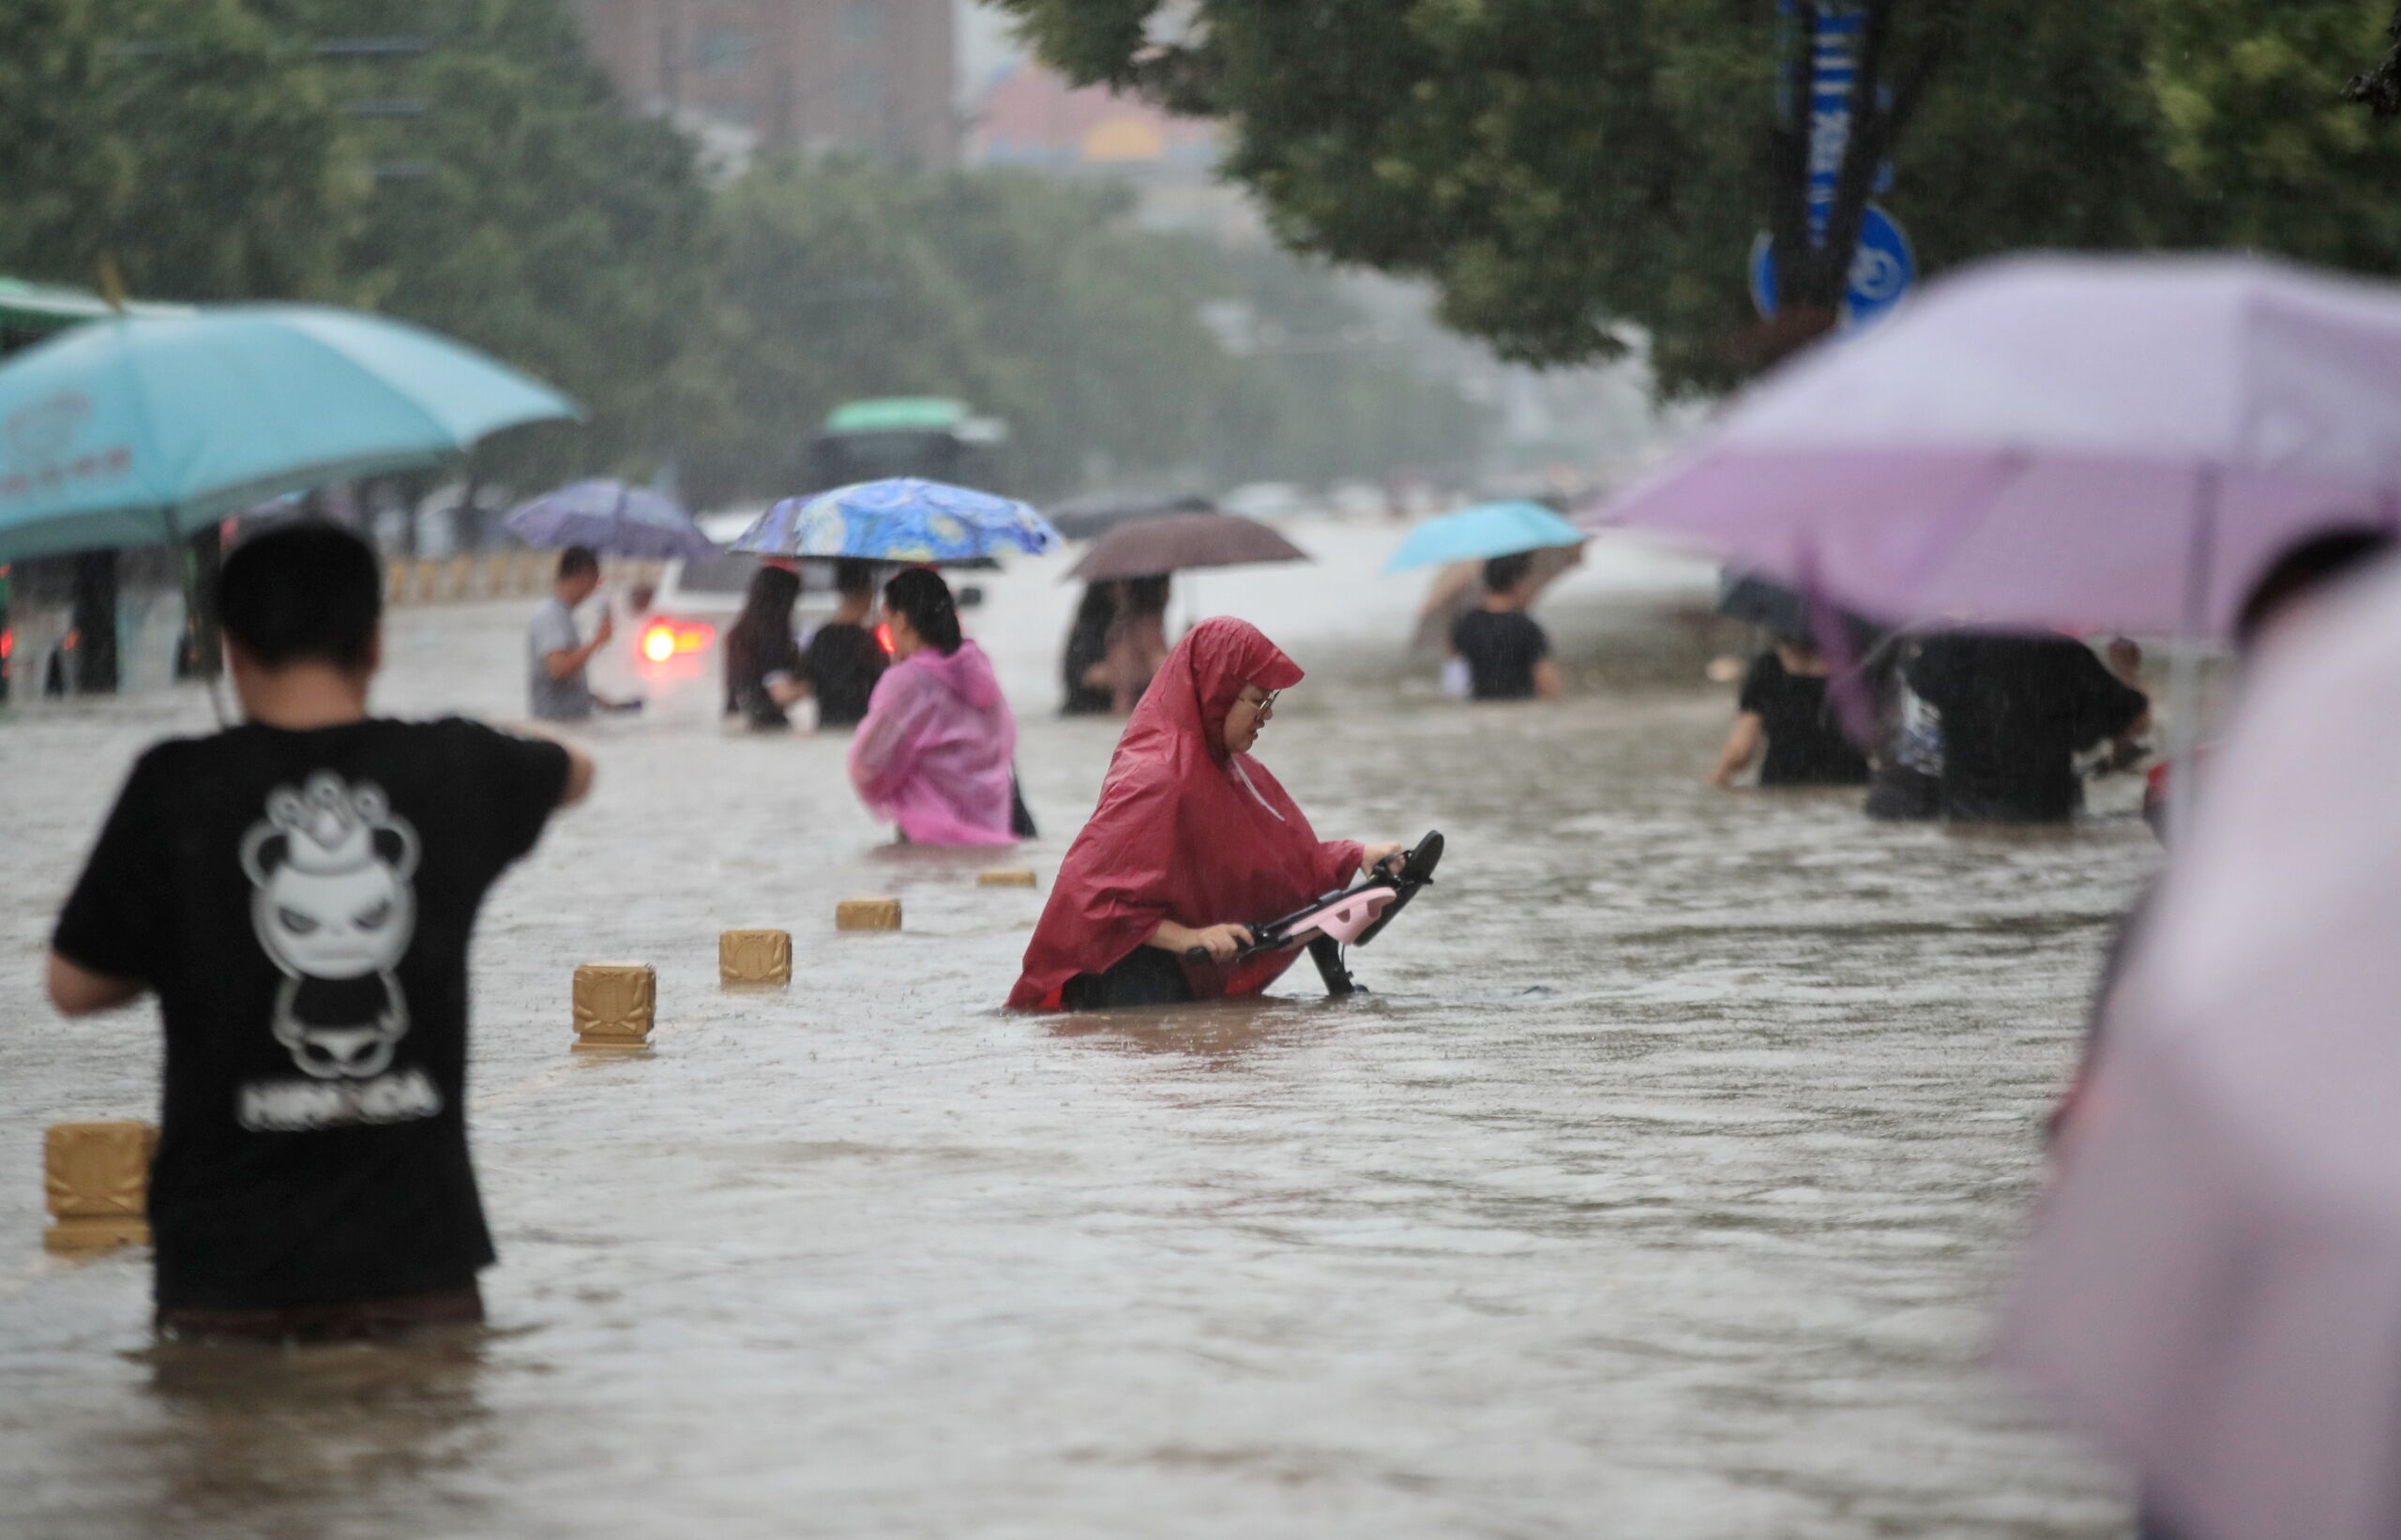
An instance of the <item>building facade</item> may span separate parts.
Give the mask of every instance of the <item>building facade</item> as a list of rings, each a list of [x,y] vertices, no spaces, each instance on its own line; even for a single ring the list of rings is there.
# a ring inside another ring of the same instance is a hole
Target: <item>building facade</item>
[[[815,153],[852,152],[899,164],[942,167],[956,163],[960,128],[955,100],[956,50],[952,0],[578,0],[587,47],[638,111],[668,116],[701,130],[731,130],[760,149],[799,148]]]

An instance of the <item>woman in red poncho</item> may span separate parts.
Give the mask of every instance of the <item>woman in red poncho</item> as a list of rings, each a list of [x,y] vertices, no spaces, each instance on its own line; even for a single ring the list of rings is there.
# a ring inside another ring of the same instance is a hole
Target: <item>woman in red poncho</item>
[[[1166,658],[1119,741],[1096,809],[1071,848],[1025,957],[1011,1007],[1089,1009],[1258,993],[1299,955],[1289,950],[1231,961],[1249,935],[1246,925],[1291,911],[1400,852],[1401,846],[1320,841],[1292,800],[1248,751],[1272,712],[1276,695],[1302,679],[1303,672],[1255,627],[1240,620],[1217,617],[1194,627]],[[1208,963],[1184,961],[1190,948],[1206,949]]]

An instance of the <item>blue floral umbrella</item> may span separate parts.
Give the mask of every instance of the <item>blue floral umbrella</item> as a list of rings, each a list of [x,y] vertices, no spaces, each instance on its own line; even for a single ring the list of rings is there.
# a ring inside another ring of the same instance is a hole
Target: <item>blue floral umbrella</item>
[[[1027,504],[963,488],[914,478],[894,478],[843,487],[805,498],[789,498],[773,505],[728,550],[782,557],[852,557],[897,563],[929,563],[974,560],[1006,550],[1036,554],[1055,549],[1062,538],[1047,520]]]
[[[533,547],[553,549],[581,545],[604,554],[647,559],[686,558],[704,561],[718,552],[680,505],[663,493],[610,479],[592,479],[570,484],[519,506],[504,521],[505,527]]]

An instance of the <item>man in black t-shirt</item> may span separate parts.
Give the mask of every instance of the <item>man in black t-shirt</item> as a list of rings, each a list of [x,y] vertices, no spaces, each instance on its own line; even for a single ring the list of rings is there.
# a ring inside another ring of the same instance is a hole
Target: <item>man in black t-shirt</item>
[[[162,1334],[277,1337],[368,1335],[412,1322],[480,1320],[476,1273],[494,1259],[468,1154],[464,1114],[469,942],[479,901],[503,870],[533,847],[552,809],[582,798],[593,770],[579,749],[510,736],[461,719],[409,724],[367,716],[367,687],[379,660],[381,581],[372,551],[353,534],[307,523],[262,534],[228,557],[217,585],[226,650],[245,724],[209,737],[163,741],[138,761],[56,925],[48,970],[51,999],[71,1016],[158,994],[166,1040],[162,1129],[149,1187],[158,1320]]]
[[[1533,591],[1531,552],[1491,558],[1485,564],[1484,583],[1486,594],[1482,606],[1462,615],[1452,629],[1452,651],[1466,665],[1475,701],[1556,700],[1563,691],[1545,631],[1526,611]]]
[[[1964,822],[2043,823],[2069,821],[2083,806],[2083,786],[2073,766],[2073,755],[2139,729],[2149,711],[2148,697],[2111,673],[2087,645],[2062,635],[2032,636],[1959,632],[1925,638],[1906,670],[1908,687],[1940,713],[1943,742],[1942,799],[1946,817]]]
[[[822,728],[853,728],[865,716],[874,687],[889,663],[888,656],[868,621],[875,597],[875,569],[872,562],[846,557],[837,564],[836,581],[840,599],[837,611],[812,634],[805,654],[805,669],[817,702],[817,724]]]

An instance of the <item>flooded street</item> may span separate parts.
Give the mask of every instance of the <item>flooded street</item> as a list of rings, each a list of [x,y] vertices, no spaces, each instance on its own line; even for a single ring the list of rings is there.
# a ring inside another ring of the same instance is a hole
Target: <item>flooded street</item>
[[[491,1331],[411,1351],[152,1349],[145,1254],[68,1264],[40,1252],[40,1131],[66,1118],[154,1116],[159,1049],[149,1010],[64,1023],[38,1001],[47,924],[131,757],[164,729],[205,726],[193,695],[32,711],[0,727],[8,862],[0,1044],[0,1535],[35,1537],[842,1536],[1623,1536],[1630,1540],[1788,1540],[1906,1534],[2103,1540],[2124,1531],[2117,1486],[1976,1367],[1987,1293],[2039,1170],[2039,1125],[2072,1057],[2100,947],[2157,853],[2120,784],[2074,832],[2013,836],[1869,825],[1850,794],[1724,795],[1701,784],[1731,710],[1730,691],[1700,685],[1700,634],[1660,618],[1708,585],[1684,564],[1603,549],[1545,604],[1578,694],[1562,708],[1453,706],[1398,648],[1423,580],[1374,576],[1397,529],[1296,525],[1321,566],[1203,576],[1198,607],[1256,619],[1307,669],[1259,747],[1324,838],[1449,838],[1442,881],[1352,965],[1374,994],[1325,1003],[1304,963],[1267,1003],[1113,1018],[1019,1018],[997,1010],[1062,853],[1095,794],[1116,726],[1055,718],[1065,559],[1016,564],[968,625],[994,652],[1024,728],[1021,762],[1042,891],[975,886],[988,856],[891,853],[848,791],[839,738],[728,736],[693,698],[591,732],[601,779],[488,903],[476,954],[474,1143],[502,1263],[484,1276]],[[397,611],[380,708],[517,716],[527,600]],[[657,966],[660,1027],[646,1059],[571,1055],[567,981],[578,961],[625,958]],[[791,990],[730,994],[717,983],[717,931],[759,924],[793,932]],[[900,897],[902,933],[837,935],[838,898]]]

